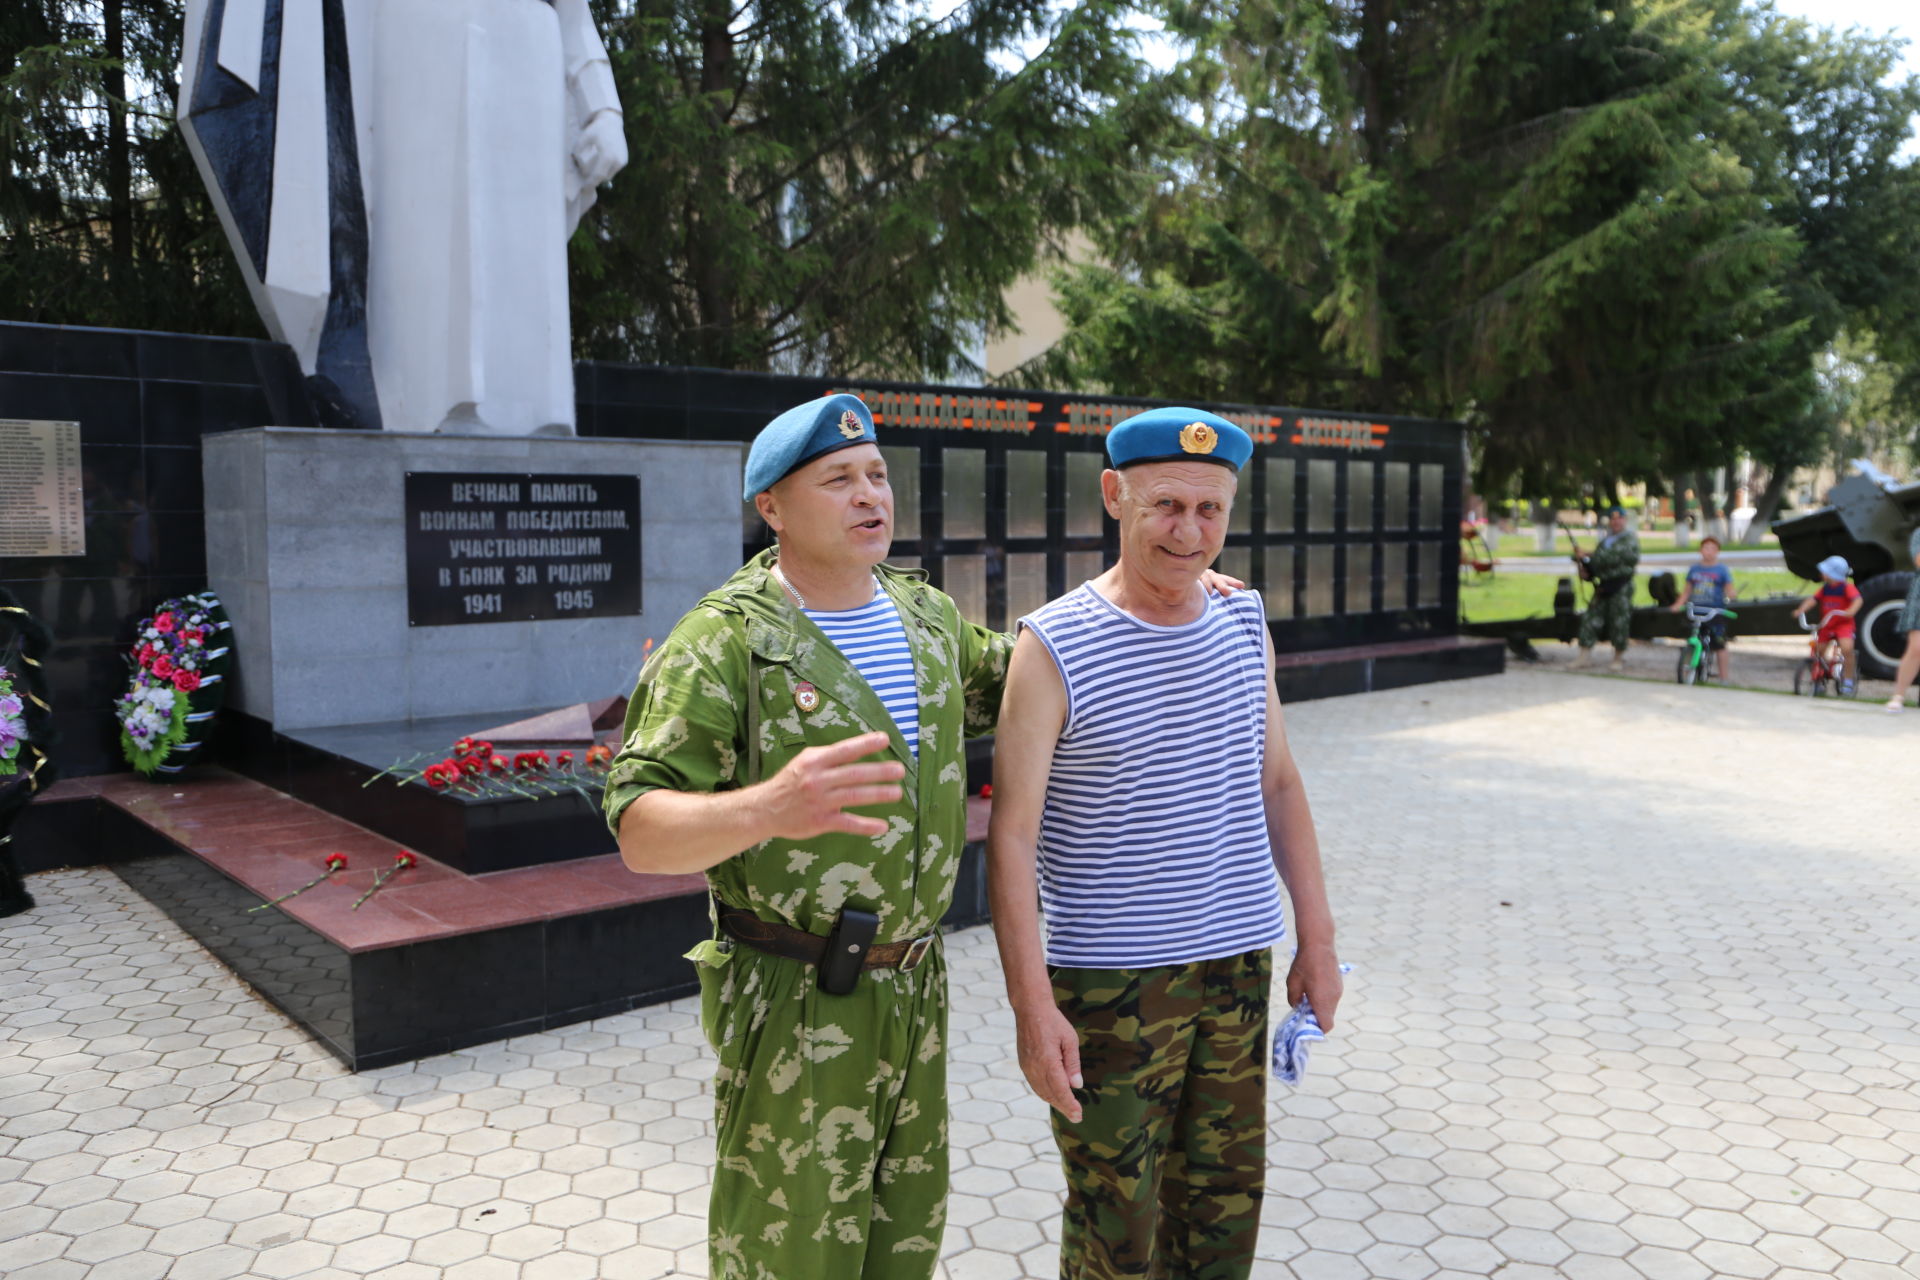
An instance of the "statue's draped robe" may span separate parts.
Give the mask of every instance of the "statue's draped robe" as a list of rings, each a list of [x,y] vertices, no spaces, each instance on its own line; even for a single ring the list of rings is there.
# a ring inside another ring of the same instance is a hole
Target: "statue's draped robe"
[[[604,50],[581,0],[190,0],[181,113],[269,330],[293,346],[332,420],[405,431],[476,430],[515,434],[572,427],[573,404],[566,273],[566,240],[594,194],[571,159],[580,130],[597,112],[619,110]]]

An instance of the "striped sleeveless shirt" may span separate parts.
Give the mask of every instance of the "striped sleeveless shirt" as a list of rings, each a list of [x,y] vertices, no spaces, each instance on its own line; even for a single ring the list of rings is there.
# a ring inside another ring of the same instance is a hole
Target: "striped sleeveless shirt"
[[[819,627],[875,691],[894,720],[906,744],[916,757],[919,734],[917,685],[912,654],[895,605],[876,579],[874,597],[866,606],[844,611],[802,610]]]
[[[1039,887],[1047,930],[1046,962],[1073,968],[1137,968],[1212,959],[1273,945],[1285,935],[1285,913],[1268,837],[1260,783],[1265,750],[1266,676],[1264,609],[1258,593],[1246,590],[1225,598],[1209,594],[1202,617],[1177,627],[1149,623],[1119,609],[1088,583],[1020,620],[1042,640],[1061,673],[1067,696],[1066,720],[1053,757],[1038,841]]]

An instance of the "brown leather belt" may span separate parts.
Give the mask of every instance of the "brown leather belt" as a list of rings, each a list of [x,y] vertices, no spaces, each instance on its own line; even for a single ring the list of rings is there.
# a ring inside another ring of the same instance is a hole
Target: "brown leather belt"
[[[764,920],[749,912],[716,902],[720,929],[730,937],[765,953],[817,966],[825,953],[828,939],[786,925]],[[864,957],[864,968],[890,968],[910,972],[919,966],[931,949],[938,933],[930,933],[911,940],[873,944]]]

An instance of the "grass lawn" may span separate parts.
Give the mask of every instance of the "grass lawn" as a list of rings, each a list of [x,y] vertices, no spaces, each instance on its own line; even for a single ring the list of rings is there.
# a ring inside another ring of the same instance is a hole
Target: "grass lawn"
[[[1563,558],[1571,554],[1571,546],[1566,532],[1555,530],[1555,551],[1548,553],[1536,550],[1535,534],[1532,527],[1523,525],[1514,533],[1501,535],[1496,555],[1502,557],[1537,557],[1551,555]],[[1638,535],[1643,552],[1648,553],[1697,550],[1697,539],[1688,548],[1676,548],[1671,530],[1640,530]],[[1778,540],[1770,531],[1756,544],[1733,543],[1728,550],[1778,550]],[[1579,539],[1582,548],[1590,551],[1604,531],[1599,534],[1582,533]]]
[[[1460,592],[1463,616],[1470,623],[1550,615],[1558,578],[1549,574],[1519,573],[1496,574],[1484,582],[1463,581]],[[1785,570],[1744,572],[1734,567],[1735,597],[1754,598],[1786,593],[1809,594],[1813,586]],[[1635,583],[1635,606],[1653,604],[1647,592],[1647,576],[1638,576]],[[1731,607],[1738,611],[1737,599]],[[1577,598],[1584,602],[1584,591]]]

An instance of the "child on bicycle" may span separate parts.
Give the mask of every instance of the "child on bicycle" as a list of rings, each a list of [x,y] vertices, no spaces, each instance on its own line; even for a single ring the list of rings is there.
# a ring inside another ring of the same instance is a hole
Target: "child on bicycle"
[[[1846,558],[1832,554],[1816,566],[1824,579],[1821,587],[1811,596],[1801,602],[1794,612],[1796,619],[1817,606],[1821,620],[1815,641],[1816,647],[1837,639],[1844,657],[1844,669],[1840,689],[1843,696],[1850,696],[1854,691],[1856,672],[1855,636],[1855,617],[1864,604],[1862,593],[1848,580],[1851,570]]]
[[[1680,598],[1670,607],[1673,612],[1681,612],[1691,603],[1705,607],[1726,608],[1734,598],[1735,590],[1731,570],[1725,565],[1718,563],[1721,547],[1719,540],[1710,535],[1700,541],[1700,562],[1688,569]],[[1703,644],[1716,653],[1719,678],[1724,684],[1728,678],[1729,664],[1725,618],[1716,616],[1701,624],[1700,635]]]

